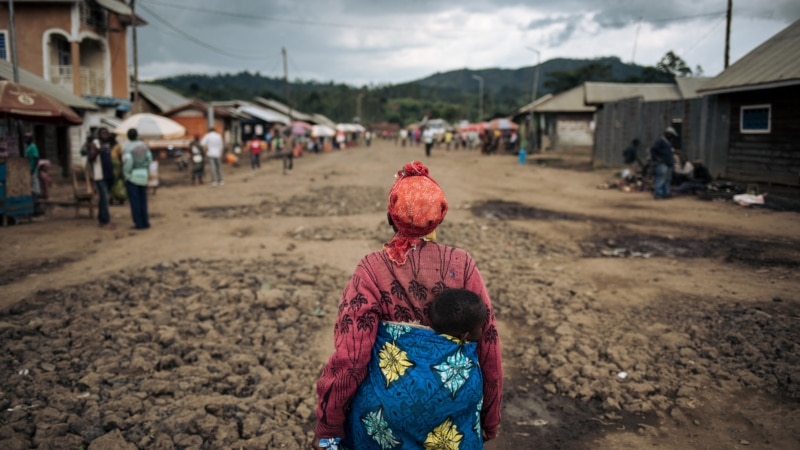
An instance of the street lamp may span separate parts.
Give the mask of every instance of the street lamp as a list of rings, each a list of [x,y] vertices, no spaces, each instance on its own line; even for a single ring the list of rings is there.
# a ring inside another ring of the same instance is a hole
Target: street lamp
[[[479,113],[478,120],[481,121],[483,116],[483,85],[484,81],[483,77],[474,74],[473,73],[472,78],[478,80],[479,84]]]
[[[531,110],[530,115],[533,126],[532,128],[530,123],[528,133],[532,152],[538,150],[538,136],[532,132],[539,127],[536,125],[535,106],[535,102],[537,98],[537,94],[541,64],[541,58],[539,50],[532,47],[526,47],[527,49],[536,53],[537,57],[537,62],[532,89]]]

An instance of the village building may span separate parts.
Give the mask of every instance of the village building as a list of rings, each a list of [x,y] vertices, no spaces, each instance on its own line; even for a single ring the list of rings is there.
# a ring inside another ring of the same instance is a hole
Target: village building
[[[797,106],[800,99],[800,62],[797,57],[800,46],[800,21],[796,21],[786,28],[741,58],[705,85],[699,92],[716,102],[717,115],[709,118],[720,131],[719,139],[713,150],[717,157],[722,173],[729,178],[743,181],[771,183],[792,186],[800,186],[800,111]]]
[[[70,165],[81,164],[80,149],[92,129],[104,125],[102,119],[120,117],[130,110],[127,46],[127,30],[133,24],[139,26],[146,23],[140,18],[134,16],[127,4],[119,0],[14,0],[14,16],[16,49],[18,67],[53,84],[64,91],[86,100],[96,108],[76,104],[78,112],[83,113],[84,125],[77,127],[35,126],[33,131],[47,156],[55,145],[58,156],[54,159],[62,165],[62,171],[66,171]],[[6,1],[0,9],[0,59],[10,62],[12,57],[9,12]]]
[[[710,80],[702,77],[684,78],[678,77],[675,83],[660,83],[646,84],[595,82],[584,82],[584,103],[597,107],[592,160],[594,167],[619,166],[623,164],[622,152],[635,138],[641,141],[640,158],[645,160],[648,147],[659,138],[667,127],[674,127],[680,136],[676,149],[686,158],[707,160],[709,169],[718,177],[720,166],[708,158],[709,142],[714,139],[710,129],[702,120],[709,107],[707,100],[699,96],[698,89]]]

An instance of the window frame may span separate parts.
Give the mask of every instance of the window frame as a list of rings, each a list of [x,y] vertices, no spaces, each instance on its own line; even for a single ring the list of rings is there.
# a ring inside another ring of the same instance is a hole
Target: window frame
[[[10,63],[11,59],[9,44],[9,31],[5,29],[1,29],[0,32],[4,37],[3,42],[2,50],[5,56],[0,55],[0,60],[9,61]]]
[[[740,108],[740,118],[739,122],[740,126],[740,133],[745,134],[767,134],[771,133],[772,118],[771,109],[771,104],[758,104],[756,105],[742,105]],[[744,120],[745,112],[749,110],[754,110],[757,109],[767,109],[767,125],[766,129],[748,129],[744,128]]]

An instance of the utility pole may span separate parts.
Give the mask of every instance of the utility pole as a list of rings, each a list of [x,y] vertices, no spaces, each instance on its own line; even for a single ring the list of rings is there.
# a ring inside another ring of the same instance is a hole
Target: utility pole
[[[11,52],[13,75],[13,82],[18,84],[19,80],[19,69],[17,57],[16,37],[15,30],[14,0],[9,0],[8,4],[9,12],[9,28],[11,40]]]
[[[132,108],[133,113],[139,113],[138,102],[138,55],[137,32],[136,28],[137,26],[137,22],[135,12],[135,0],[130,0],[131,15],[132,39],[133,66],[133,85]]]
[[[631,64],[635,64],[635,59],[638,42],[638,39],[640,32],[642,18],[640,16],[637,20],[637,23],[635,36],[632,54]]]
[[[538,134],[536,131],[538,128],[536,121],[535,110],[535,102],[537,98],[539,79],[541,64],[541,59],[540,52],[536,49],[532,47],[528,47],[526,48],[536,53],[537,57],[537,62],[532,89],[532,95],[530,116],[531,118],[528,129],[528,141],[531,147],[531,152],[534,153],[538,150]]]
[[[478,97],[479,108],[478,121],[482,121],[483,117],[483,85],[484,81],[483,77],[473,74],[471,78],[478,80],[479,84],[479,99]]]
[[[286,103],[288,108],[288,113],[290,121],[289,127],[292,127],[293,117],[291,104],[290,97],[290,86],[288,77],[287,54],[285,47],[282,47],[282,55],[284,74]]]
[[[728,68],[729,66],[730,35],[732,16],[732,0],[728,0],[727,4],[728,4],[726,19],[726,33],[725,40],[724,63],[724,68]]]
[[[19,69],[17,57],[16,44],[15,24],[14,5],[14,0],[9,0],[9,28],[11,44],[11,51],[13,78],[14,83],[19,83]],[[16,132],[18,153],[21,157],[24,153],[22,135],[22,128],[20,122],[16,119],[11,119],[13,124],[13,128]]]
[[[362,90],[358,92],[357,99],[357,109],[356,113],[357,123],[361,123],[363,122],[362,113],[362,101],[365,94],[363,90]]]

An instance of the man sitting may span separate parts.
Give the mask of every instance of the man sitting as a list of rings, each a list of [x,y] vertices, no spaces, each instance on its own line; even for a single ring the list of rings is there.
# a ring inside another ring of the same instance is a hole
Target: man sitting
[[[713,182],[713,178],[708,170],[700,160],[694,162],[693,166],[694,166],[692,173],[689,179],[681,183],[674,191],[678,194],[684,194],[690,192],[703,191],[707,189],[709,183]]]

